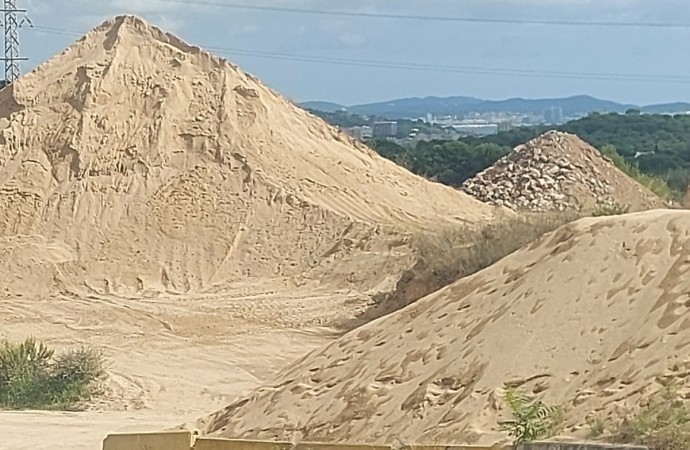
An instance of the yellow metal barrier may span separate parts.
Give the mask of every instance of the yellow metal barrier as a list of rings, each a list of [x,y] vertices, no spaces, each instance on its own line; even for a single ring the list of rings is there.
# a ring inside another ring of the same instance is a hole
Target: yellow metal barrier
[[[288,442],[280,442],[230,439],[202,437],[195,440],[193,450],[391,450],[391,446],[376,446],[352,444],[303,443],[294,445]]]
[[[392,446],[382,446],[351,444],[334,444],[305,442],[294,445],[287,442],[229,439],[206,437],[197,437],[188,431],[129,434],[125,433],[108,435],[103,443],[103,450],[393,450]],[[537,442],[519,445],[517,450],[649,450],[645,447],[636,447],[601,444],[570,442]],[[405,445],[399,450],[514,450],[513,446],[498,446],[494,447],[451,445]]]
[[[449,444],[450,445],[406,445],[401,448],[401,450],[506,450],[512,447],[506,447],[500,446],[496,447],[480,446],[461,446]]]
[[[103,450],[190,450],[192,447],[192,434],[187,431],[181,431],[177,432],[171,432],[149,433],[129,434],[125,433],[119,434],[111,434],[106,437],[103,443]]]
[[[291,443],[283,442],[258,441],[246,440],[239,440],[215,438],[204,437],[200,437],[195,440],[193,447],[193,450],[289,450],[293,447]]]
[[[190,432],[186,431],[178,432],[131,434],[111,434],[104,441],[102,450],[392,450],[391,446],[383,446],[352,444],[334,444],[305,442],[294,445],[288,442],[248,440],[230,439],[207,437],[199,437],[195,439]],[[404,446],[401,450],[499,450],[499,448],[486,447],[442,445],[427,446],[419,445]]]

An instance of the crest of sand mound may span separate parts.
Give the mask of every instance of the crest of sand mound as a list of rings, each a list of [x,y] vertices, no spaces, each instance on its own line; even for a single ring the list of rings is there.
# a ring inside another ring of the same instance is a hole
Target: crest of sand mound
[[[514,209],[540,212],[573,210],[587,212],[609,208],[626,209],[632,212],[665,207],[664,201],[619,169],[596,149],[573,134],[551,131],[525,144],[519,146],[492,166],[463,184],[462,190],[487,203],[504,206]]]
[[[406,308],[353,331],[323,349],[315,351],[285,370],[274,385],[260,390],[209,418],[208,431],[219,435],[288,439],[298,432],[304,440],[319,441],[450,443],[495,443],[507,437],[498,431],[498,421],[510,419],[501,396],[504,383],[544,397],[546,402],[565,406],[565,434],[588,434],[585,418],[591,414],[604,419],[636,406],[670,380],[675,380],[684,396],[690,391],[690,300],[690,211],[657,210],[621,216],[582,220],[566,226],[484,270],[423,299]]]
[[[237,278],[303,276],[327,265],[336,285],[359,270],[353,254],[368,254],[365,273],[373,274],[370,286],[385,279],[384,266],[393,272],[408,262],[401,242],[383,239],[390,229],[406,230],[451,222],[477,223],[492,219],[496,210],[452,189],[425,181],[380,157],[297,107],[236,67],[128,15],[107,22],[0,93],[0,264],[3,270],[1,287],[12,292],[47,294],[69,288],[109,293],[206,291]],[[351,263],[353,270],[333,269],[342,261]],[[378,241],[386,251],[377,256]]]

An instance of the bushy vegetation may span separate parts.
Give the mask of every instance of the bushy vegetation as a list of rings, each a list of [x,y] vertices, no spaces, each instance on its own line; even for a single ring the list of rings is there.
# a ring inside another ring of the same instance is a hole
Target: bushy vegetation
[[[690,183],[690,116],[683,115],[671,116],[663,115],[613,114],[596,114],[559,126],[559,130],[575,134],[602,151],[617,167],[661,197],[667,199],[678,199],[685,193]],[[413,172],[444,184],[456,187],[494,163],[518,145],[522,144],[546,131],[548,127],[530,127],[517,129],[482,138],[467,137],[457,141],[442,141],[420,142],[411,150],[387,141],[377,141],[370,143],[381,155],[392,160]]]
[[[508,432],[516,444],[524,442],[528,442],[551,437],[558,433],[562,415],[561,414],[560,408],[547,405],[541,401],[513,388],[506,388],[504,392],[504,400],[510,409],[512,414],[512,419],[503,423],[501,429]]]
[[[601,147],[601,153],[610,159],[615,166],[642,185],[646,187],[660,197],[667,200],[671,200],[678,197],[681,193],[681,191],[674,193],[669,185],[667,180],[658,176],[647,174],[642,172],[639,167],[630,163],[618,153],[616,147],[607,144]]]
[[[497,160],[509,153],[511,149],[490,143],[469,144],[461,141],[420,141],[414,149],[409,149],[388,141],[374,141],[370,144],[379,154],[393,161],[414,173],[440,183],[454,187],[458,187],[466,180],[494,164]]]
[[[0,407],[11,409],[63,409],[71,407],[81,401],[87,400],[97,393],[98,383],[104,376],[103,356],[98,352],[89,348],[80,348],[59,354],[33,338],[20,343],[4,342],[0,347]]]
[[[679,168],[690,169],[690,115],[641,115],[634,112],[625,114],[592,114],[587,117],[563,125],[560,129],[576,134],[598,148],[612,144],[628,162],[634,162],[644,174],[665,176],[672,170]]]

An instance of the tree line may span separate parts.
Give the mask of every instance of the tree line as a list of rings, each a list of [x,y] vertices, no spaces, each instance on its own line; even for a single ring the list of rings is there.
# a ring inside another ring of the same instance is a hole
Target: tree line
[[[662,183],[672,196],[680,197],[690,186],[690,115],[648,115],[632,110],[624,114],[593,114],[557,127],[558,130],[574,134],[599,149],[614,161],[617,166],[639,181],[653,182],[657,187]],[[447,185],[458,187],[465,181],[491,165],[518,145],[536,137],[552,127],[541,127],[520,128],[481,138],[469,137],[451,141],[421,141],[411,148],[406,148],[389,141],[374,141],[369,143],[378,153],[415,173]]]

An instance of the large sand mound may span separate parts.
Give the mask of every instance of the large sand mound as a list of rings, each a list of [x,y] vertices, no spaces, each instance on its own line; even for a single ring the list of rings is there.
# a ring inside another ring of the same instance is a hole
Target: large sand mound
[[[585,416],[592,414],[606,415],[633,407],[671,378],[679,383],[682,396],[690,392],[690,359],[687,354],[690,338],[690,211],[657,210],[622,216],[582,220],[566,226],[488,268],[439,291],[402,310],[353,331],[323,349],[314,352],[285,370],[274,385],[263,388],[210,417],[207,432],[228,436],[314,440],[367,442],[464,443],[493,443],[507,437],[498,432],[497,420],[508,418],[500,393],[505,382],[544,396],[546,402],[566,406],[566,434],[586,433]]]
[[[482,201],[518,210],[537,211],[556,211],[575,210],[587,213],[604,208],[626,209],[636,211],[665,207],[664,201],[619,169],[596,149],[573,134],[551,131],[537,138],[517,147],[513,151],[479,174],[463,183],[462,189]]]
[[[0,431],[12,449],[51,450],[57,441],[74,450],[96,449],[106,432],[157,429],[216,410],[253,388],[272,380],[275,371],[336,337],[330,326],[358,315],[376,293],[392,290],[404,271],[416,263],[404,232],[450,224],[478,224],[492,219],[496,210],[450,188],[422,180],[380,157],[297,107],[232,65],[132,17],[120,17],[97,28],[69,48],[0,93],[0,338],[19,340],[32,335],[60,349],[82,344],[102,348],[108,360],[108,396],[88,413],[0,413]]]
[[[391,226],[405,230],[451,221],[476,223],[492,219],[495,210],[451,189],[426,181],[394,165],[295,106],[231,64],[191,46],[133,17],[120,17],[97,28],[68,49],[0,93],[0,236],[4,255],[31,263],[6,268],[0,283],[14,292],[47,294],[81,288],[102,293],[165,292],[183,293],[214,289],[228,281],[250,277],[321,277],[324,273],[312,270],[366,251],[376,252],[375,245]],[[368,288],[385,278],[384,266],[396,271],[395,256],[371,256],[367,264],[375,279],[361,282]],[[340,270],[334,284],[348,284],[345,279],[356,271]],[[38,234],[41,238],[14,238]]]

